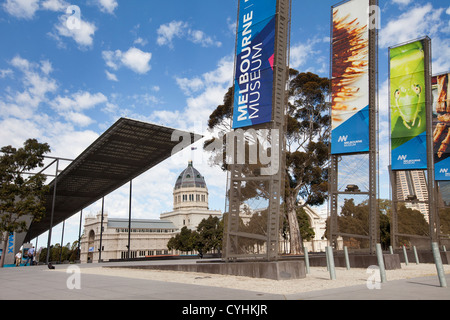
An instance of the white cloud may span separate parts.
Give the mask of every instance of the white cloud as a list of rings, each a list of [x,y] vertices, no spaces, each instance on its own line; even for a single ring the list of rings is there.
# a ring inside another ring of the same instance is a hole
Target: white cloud
[[[105,61],[106,65],[114,70],[118,70],[122,66],[124,66],[139,74],[144,74],[148,72],[152,67],[149,65],[152,55],[150,52],[145,52],[135,47],[131,47],[128,51],[124,52],[120,50],[112,51],[103,51],[102,56]]]
[[[317,73],[325,72],[327,67],[328,60],[329,58],[322,55],[320,50],[316,48],[317,44],[325,43],[330,41],[328,37],[323,38],[317,38],[309,39],[306,43],[301,43],[291,46],[290,51],[290,67],[299,70],[300,68],[304,71],[309,71]],[[311,67],[313,65],[317,65],[321,67],[318,70],[317,67]],[[305,67],[309,65],[311,66],[309,67]]]
[[[49,75],[53,70],[51,62],[48,60],[44,60],[46,61],[41,61],[41,70],[44,74]]]
[[[147,73],[151,68],[149,64],[150,60],[151,60],[152,54],[148,52],[143,51],[134,47],[125,52],[122,56],[121,60],[124,65],[134,71],[138,73],[143,74]]]
[[[115,74],[111,73],[106,70],[105,71],[106,75],[108,80],[115,81],[117,82],[118,80],[117,76]]]
[[[35,138],[42,142],[47,142],[51,147],[52,155],[70,158],[74,158],[99,136],[90,130],[79,131],[75,130],[73,124],[86,125],[92,121],[80,112],[106,100],[105,96],[98,94],[93,95],[85,92],[79,92],[68,97],[52,99],[58,88],[57,81],[51,78],[52,66],[50,60],[43,60],[39,62],[32,62],[18,55],[9,61],[11,69],[7,69],[14,73],[14,79],[19,81],[21,85],[18,89],[4,88],[0,94],[0,124],[2,131],[0,138],[0,145],[6,145],[21,146],[26,139]],[[57,101],[62,101],[59,107],[67,106],[64,113],[61,109],[56,116],[48,112],[39,112],[43,104],[54,105]],[[70,123],[65,120],[71,118]],[[57,117],[62,113],[62,118]]]
[[[202,79],[198,78],[189,79],[187,78],[176,78],[176,81],[178,85],[186,95],[191,95],[196,92],[200,90],[204,87],[204,83]]]
[[[199,44],[204,47],[208,47],[212,46],[221,47],[222,43],[205,34],[203,31],[190,28],[188,23],[181,21],[174,21],[162,25],[158,28],[157,33],[157,44],[161,46],[166,45],[173,49],[173,40],[176,38],[182,38],[184,37],[192,43]]]
[[[11,66],[18,70],[23,74],[21,79],[23,90],[19,90],[13,91],[10,89],[6,91],[6,95],[0,101],[0,114],[7,117],[12,116],[23,119],[29,119],[33,116],[35,111],[41,103],[48,101],[47,94],[57,91],[58,86],[56,81],[48,76],[51,71],[51,64],[48,60],[42,61],[40,64],[31,62],[17,55],[9,62]],[[12,74],[13,70],[7,69],[11,71],[6,74]]]
[[[41,3],[41,7],[46,10],[55,11],[65,11],[70,5],[70,4],[63,0],[45,0],[45,1]]]
[[[3,4],[3,9],[11,15],[17,18],[22,19],[32,19],[35,13],[39,8],[39,0],[7,0]]]
[[[180,77],[175,78],[179,87],[187,96],[185,109],[181,112],[168,110],[160,110],[153,113],[150,117],[151,121],[178,128],[187,130],[199,123],[206,128],[206,122],[212,112],[218,105],[223,103],[223,98],[228,89],[232,84],[234,61],[233,54],[220,59],[215,69],[198,76],[192,78]]]
[[[137,44],[143,46],[145,46],[148,42],[148,41],[140,37],[136,39],[133,43],[133,44]]]
[[[290,66],[293,68],[297,69],[305,64],[306,64],[308,58],[309,58],[312,51],[312,45],[311,43],[305,44],[301,43],[299,44],[291,47],[290,50]]]
[[[429,36],[432,41],[433,73],[445,72],[450,70],[450,62],[448,58],[450,54],[450,40],[442,35],[450,35],[450,24],[446,16],[443,16],[446,8],[435,8],[429,3],[423,6],[418,6],[411,9],[387,23],[380,33],[380,46],[384,48],[415,39],[424,36]]]
[[[115,9],[117,8],[118,4],[116,0],[98,0],[98,5],[100,6],[100,10],[103,12],[110,13],[108,14],[113,14]]]
[[[411,0],[392,0],[392,2],[400,5],[408,5],[413,1]]]
[[[93,120],[81,112],[87,110],[94,108],[98,105],[108,103],[108,98],[101,93],[92,94],[88,92],[78,92],[70,96],[58,96],[49,103],[52,108],[61,116],[67,121],[82,127],[87,126],[95,122]]]
[[[432,5],[429,3],[421,7],[415,7],[392,20],[388,22],[386,26],[380,31],[380,46],[384,48],[391,46],[427,35],[431,36],[436,34],[442,26],[443,22],[440,17],[444,9],[434,9]]]
[[[13,71],[10,69],[0,69],[0,79],[3,78],[7,77],[8,76],[13,74]]]
[[[216,41],[212,38],[211,37],[206,35],[203,31],[199,30],[189,30],[188,33],[188,40],[196,44],[199,44],[204,47],[208,47],[212,46],[221,47],[222,43],[218,41]]]
[[[101,93],[92,94],[88,92],[81,91],[71,95],[70,97],[66,96],[63,97],[59,96],[54,99],[51,103],[51,106],[56,110],[60,112],[64,112],[72,110],[79,111],[86,110],[91,108],[99,104],[106,103],[108,99],[106,96]]]
[[[82,48],[87,48],[93,46],[93,38],[97,28],[93,23],[79,19],[79,25],[75,27],[68,27],[67,22],[69,17],[68,15],[64,15],[59,18],[59,23],[54,26],[56,30],[57,34],[53,33],[50,35],[61,42],[60,36],[71,38]]]
[[[167,24],[161,25],[157,31],[158,36],[157,41],[158,44],[162,46],[163,45],[167,45],[171,48],[173,46],[172,41],[174,37],[181,37],[183,34],[188,25],[187,23],[180,21],[173,21]]]

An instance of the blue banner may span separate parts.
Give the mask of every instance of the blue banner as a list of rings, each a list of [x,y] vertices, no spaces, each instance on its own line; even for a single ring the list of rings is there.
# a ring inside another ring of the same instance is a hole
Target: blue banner
[[[368,48],[369,44],[367,23],[368,19],[367,9],[370,2],[358,0],[351,0],[332,8],[332,117],[331,154],[344,154],[368,152],[370,143],[369,134],[369,80],[368,71],[369,61]]]
[[[273,70],[275,41],[276,7],[276,0],[240,0],[240,4],[236,56],[235,85],[233,119],[233,129],[269,122],[272,120]]]
[[[350,118],[341,125],[332,131],[332,141],[331,150],[332,154],[339,154],[363,152],[369,152],[369,133],[368,129],[369,125],[369,106],[366,107],[350,117]]]
[[[425,132],[417,136],[412,139],[404,138],[393,139],[393,142],[396,142],[399,146],[392,150],[391,156],[392,170],[412,170],[427,169],[427,153],[426,132]],[[407,142],[403,143],[401,142],[407,140]]]

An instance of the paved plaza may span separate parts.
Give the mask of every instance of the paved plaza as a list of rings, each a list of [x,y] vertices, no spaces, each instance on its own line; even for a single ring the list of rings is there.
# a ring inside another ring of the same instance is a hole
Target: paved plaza
[[[45,266],[0,268],[0,300],[117,300],[200,300],[343,300],[450,300],[450,288],[440,288],[438,277],[434,275],[424,277],[390,281],[383,283],[381,289],[369,290],[366,285],[361,285],[289,294],[268,293],[249,290],[234,289],[208,285],[188,284],[162,280],[154,280],[132,277],[130,272],[130,276],[112,276],[105,271],[105,274],[89,274],[87,268],[94,268],[101,271],[106,266],[126,266],[135,264],[163,264],[168,262],[162,261],[153,261],[149,262],[129,262],[76,265],[75,269],[81,270],[79,288],[76,287],[76,281],[72,281],[73,273],[66,271],[71,265],[56,265],[56,270],[50,270]],[[170,263],[196,263],[195,259],[183,261]],[[446,274],[448,284],[450,282],[450,274]],[[324,283],[331,280],[324,278]],[[247,278],[241,281],[252,281]],[[204,274],[204,278],[208,278],[208,274]]]

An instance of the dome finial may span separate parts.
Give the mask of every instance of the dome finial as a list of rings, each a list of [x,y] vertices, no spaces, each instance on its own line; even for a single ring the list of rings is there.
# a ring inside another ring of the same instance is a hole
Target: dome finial
[[[193,161],[191,160],[188,161],[188,166],[191,167],[193,166]]]

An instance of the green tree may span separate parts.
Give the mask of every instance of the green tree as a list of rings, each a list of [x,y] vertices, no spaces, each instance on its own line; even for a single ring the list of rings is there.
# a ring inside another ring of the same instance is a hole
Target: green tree
[[[45,196],[48,191],[48,187],[44,184],[46,179],[45,175],[41,174],[28,175],[27,173],[44,166],[44,154],[50,152],[50,148],[48,144],[44,143],[40,143],[35,139],[28,139],[21,148],[17,149],[10,146],[1,147],[0,168],[0,179],[1,183],[0,196],[0,233],[3,237],[3,252],[6,252],[8,235],[15,232],[21,233],[27,231],[27,226],[26,219],[32,219],[37,222],[45,215]],[[1,257],[0,267],[3,267],[5,254]]]
[[[167,245],[168,249],[171,250],[178,250],[184,252],[192,251],[194,250],[194,246],[192,234],[192,230],[188,229],[185,225],[181,230],[180,233],[170,239]]]
[[[330,131],[330,118],[329,114],[330,104],[326,101],[330,88],[329,79],[320,77],[312,73],[301,73],[291,69],[289,75],[289,102],[287,110],[286,137],[286,184],[284,200],[286,208],[286,214],[289,227],[291,253],[296,254],[302,253],[302,239],[297,216],[297,207],[322,205],[327,197],[328,186],[327,182],[328,178],[327,166],[328,162],[328,151]],[[233,88],[230,88],[225,95],[223,104],[218,106],[210,116],[208,126],[212,131],[219,132],[224,135],[231,130],[231,121],[233,102]],[[223,140],[220,136],[205,142],[205,149],[211,151],[211,158],[213,163],[221,165],[222,169],[226,170],[227,166],[225,161],[226,154],[224,145],[214,144],[214,149],[210,147],[214,142]],[[261,197],[268,198],[268,187],[264,184],[257,186],[249,182],[242,190],[242,195],[245,200],[254,197]]]
[[[200,253],[199,249],[203,250],[201,252],[203,253],[214,250],[221,250],[222,246],[223,236],[223,221],[217,217],[210,216],[206,219],[203,219],[199,224],[197,228],[197,235],[196,248]]]
[[[441,208],[443,209],[439,209],[439,218],[441,233],[445,235],[449,235],[450,237],[450,208]]]
[[[430,231],[429,226],[424,216],[420,211],[408,208],[402,204],[399,208],[397,213],[398,217],[398,229],[399,233],[413,235],[428,236]]]

